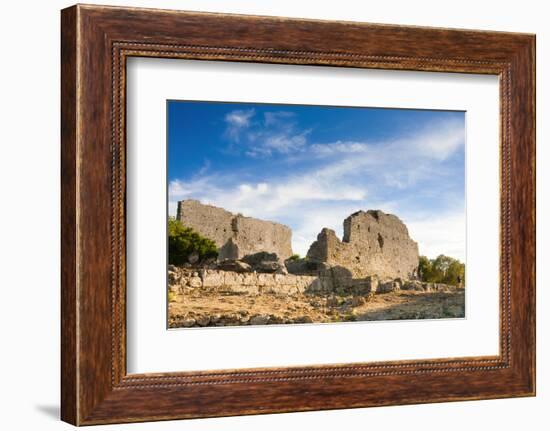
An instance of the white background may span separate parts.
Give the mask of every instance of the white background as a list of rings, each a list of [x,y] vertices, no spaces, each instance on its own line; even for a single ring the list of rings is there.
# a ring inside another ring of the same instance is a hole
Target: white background
[[[53,1],[4,2],[1,15],[2,51],[0,90],[2,111],[0,168],[2,200],[0,235],[1,269],[0,273],[2,340],[0,397],[2,404],[1,427],[8,430],[31,429],[50,430],[71,428],[57,420],[59,405],[59,65],[59,10],[70,2]],[[450,3],[438,1],[408,1],[364,2],[341,0],[337,2],[316,2],[291,0],[239,1],[235,0],[159,1],[105,1],[101,3],[113,4],[242,13],[449,27],[532,32],[537,32],[537,86],[538,190],[537,205],[538,291],[537,295],[538,327],[538,396],[534,398],[500,400],[259,416],[100,427],[96,429],[197,430],[315,429],[370,428],[421,430],[461,430],[487,428],[502,430],[547,429],[550,418],[548,407],[550,402],[549,343],[549,295],[545,292],[550,274],[543,264],[549,260],[550,232],[543,220],[550,217],[549,195],[544,185],[549,183],[550,151],[546,145],[550,129],[545,119],[550,117],[549,69],[550,33],[545,2],[532,0],[483,2],[466,0]]]
[[[127,161],[128,177],[127,226],[128,372],[132,373],[360,362],[470,356],[498,355],[499,297],[498,291],[499,235],[498,219],[499,215],[499,82],[496,76],[339,68],[237,63],[140,58],[128,62],[128,128]],[[366,106],[457,110],[466,111],[466,203],[467,226],[466,319],[370,322],[347,324],[278,325],[254,328],[242,327],[166,330],[166,294],[163,288],[166,278],[166,144],[166,99],[212,100],[352,106]]]

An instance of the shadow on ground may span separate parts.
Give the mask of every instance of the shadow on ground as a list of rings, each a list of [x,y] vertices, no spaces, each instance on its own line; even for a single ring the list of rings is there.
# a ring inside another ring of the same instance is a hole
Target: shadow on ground
[[[422,295],[411,293],[401,293],[400,298],[402,300],[396,303],[392,301],[393,297],[390,295],[385,296],[389,302],[375,309],[356,314],[356,321],[393,320],[428,319],[447,318],[465,318],[465,311],[464,290],[462,294],[443,292],[434,292]]]

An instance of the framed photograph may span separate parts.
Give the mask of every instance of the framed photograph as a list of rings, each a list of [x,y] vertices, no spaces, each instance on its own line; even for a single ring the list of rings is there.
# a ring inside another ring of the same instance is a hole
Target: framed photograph
[[[81,5],[62,10],[62,347],[62,420],[82,425],[528,396],[535,395],[535,35]]]

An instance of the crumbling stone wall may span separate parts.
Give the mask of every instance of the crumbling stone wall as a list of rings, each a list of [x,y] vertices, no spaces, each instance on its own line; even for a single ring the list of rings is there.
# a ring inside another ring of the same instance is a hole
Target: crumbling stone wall
[[[373,293],[386,293],[398,290],[429,292],[440,291],[447,292],[458,291],[459,287],[436,283],[429,283],[412,280],[392,279],[379,280],[377,276],[370,276],[363,279],[341,278],[331,270],[324,271],[316,275],[271,274],[263,273],[242,273],[212,269],[193,270],[170,266],[168,273],[169,291],[178,294],[188,294],[202,291],[255,296],[260,295],[277,295],[281,296],[310,295],[329,295],[338,294],[365,295]]]
[[[176,218],[186,226],[190,227],[202,235],[214,241],[219,249],[219,259],[239,259],[248,255],[260,252],[274,253],[282,260],[286,259],[292,255],[291,240],[292,232],[290,228],[279,223],[247,217],[240,214],[236,215],[224,209],[209,205],[205,205],[196,200],[179,201]]]
[[[252,272],[248,273],[242,273],[212,269],[205,269],[194,271],[176,267],[172,267],[169,271],[169,284],[170,290],[176,293],[183,293],[195,289],[209,290],[222,293],[256,295],[263,294],[272,294],[290,296],[304,293],[313,285],[318,282],[318,278],[314,276],[299,276],[288,274],[273,274]]]
[[[419,260],[418,244],[409,237],[407,226],[395,215],[385,213],[379,210],[357,211],[345,219],[343,240],[339,239],[333,230],[325,228],[319,234],[316,241],[311,245],[307,255],[308,260],[315,262],[322,262],[332,266],[338,266],[348,269],[354,278],[364,278],[372,275],[376,275],[381,278],[393,278],[416,279]]]

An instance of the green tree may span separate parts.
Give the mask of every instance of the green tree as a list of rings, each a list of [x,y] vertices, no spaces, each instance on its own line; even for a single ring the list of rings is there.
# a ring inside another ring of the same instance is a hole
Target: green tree
[[[463,284],[465,275],[465,265],[457,260],[453,259],[448,268],[447,269],[446,275],[443,282],[447,284]]]
[[[429,259],[425,256],[420,256],[419,261],[419,275],[422,281],[428,282],[441,283],[452,285],[456,285],[464,283],[465,269],[465,265],[458,260],[444,255],[440,255],[433,259]]]
[[[217,257],[218,253],[216,245],[213,241],[200,235],[192,229],[184,226],[181,222],[173,218],[169,218],[168,223],[168,260],[170,264],[176,265],[180,265],[187,262],[189,255],[196,251],[200,260]]]
[[[432,272],[432,265],[430,260],[425,256],[420,256],[419,259],[419,266],[418,273],[420,277],[423,281],[427,281],[431,276]]]

